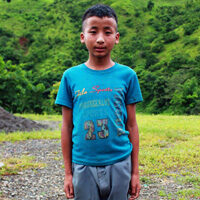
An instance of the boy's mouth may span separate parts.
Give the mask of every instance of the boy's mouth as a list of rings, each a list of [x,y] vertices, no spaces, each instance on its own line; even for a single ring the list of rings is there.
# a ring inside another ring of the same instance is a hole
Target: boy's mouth
[[[98,52],[103,52],[105,49],[105,47],[95,47],[95,50]]]

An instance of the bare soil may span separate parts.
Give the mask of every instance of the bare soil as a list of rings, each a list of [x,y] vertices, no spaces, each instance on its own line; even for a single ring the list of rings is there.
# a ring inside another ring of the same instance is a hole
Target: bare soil
[[[6,132],[6,133],[18,131],[30,131],[43,129],[47,129],[48,127],[48,125],[46,124],[42,124],[32,120],[21,117],[17,117],[8,112],[1,107],[0,108],[0,132]]]

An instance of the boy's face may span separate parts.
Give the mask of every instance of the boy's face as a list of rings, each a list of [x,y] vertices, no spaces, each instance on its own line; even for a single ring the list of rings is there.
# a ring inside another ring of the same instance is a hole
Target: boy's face
[[[119,34],[117,31],[117,25],[115,19],[107,17],[100,18],[95,16],[93,16],[86,19],[83,24],[83,31],[80,36],[81,40],[82,41],[80,42],[85,44],[89,52],[90,56],[101,58],[108,56],[110,56],[110,53],[114,46],[114,45],[119,43]]]

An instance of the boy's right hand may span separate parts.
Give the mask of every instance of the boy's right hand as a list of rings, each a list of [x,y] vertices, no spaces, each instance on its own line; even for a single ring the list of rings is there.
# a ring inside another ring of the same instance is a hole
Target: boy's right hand
[[[70,199],[74,198],[74,194],[72,180],[72,175],[67,175],[65,176],[64,187],[64,192],[66,193],[66,197],[69,199]]]

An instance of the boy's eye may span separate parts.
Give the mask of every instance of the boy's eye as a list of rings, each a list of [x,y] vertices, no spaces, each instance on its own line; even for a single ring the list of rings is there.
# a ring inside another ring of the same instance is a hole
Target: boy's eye
[[[111,32],[106,32],[107,35],[111,34]]]
[[[90,33],[95,34],[97,32],[95,31],[90,31]]]

